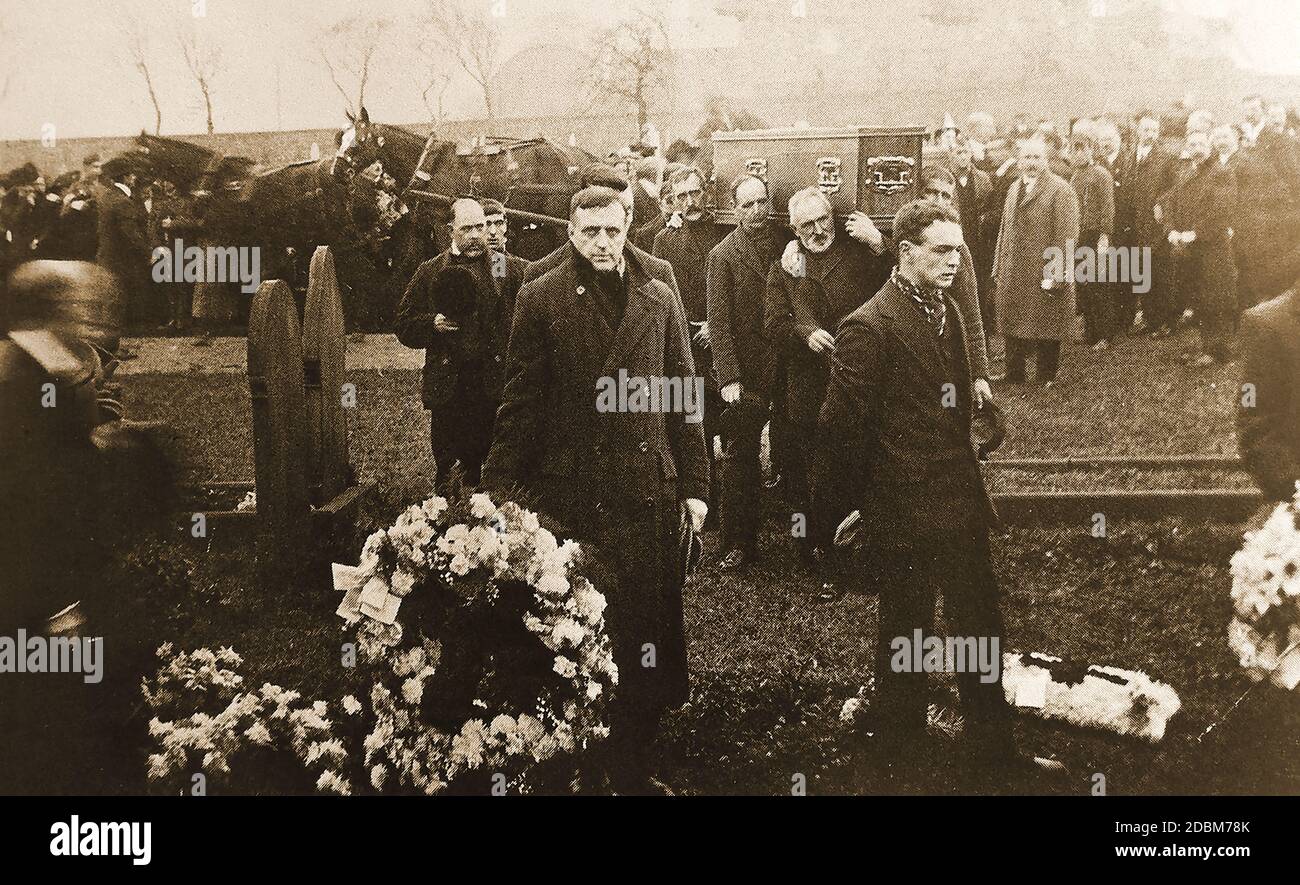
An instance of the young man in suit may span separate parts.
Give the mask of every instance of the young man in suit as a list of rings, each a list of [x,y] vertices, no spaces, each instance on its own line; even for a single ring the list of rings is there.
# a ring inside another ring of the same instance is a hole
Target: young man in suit
[[[948,294],[961,265],[963,240],[958,216],[950,207],[925,199],[902,206],[893,225],[899,263],[880,292],[847,317],[837,331],[830,380],[821,413],[818,482],[846,485],[860,506],[870,574],[880,595],[876,677],[879,716],[874,740],[887,775],[900,775],[934,751],[927,739],[926,672],[916,672],[899,657],[900,641],[933,636],[936,596],[943,596],[944,618],[954,639],[974,639],[993,651],[994,673],[981,672],[969,659],[956,675],[964,711],[971,770],[981,788],[996,787],[1016,769],[1027,768],[1015,750],[1009,709],[1000,682],[1000,648],[1004,629],[988,534],[996,519],[971,442],[972,386],[962,313]]]

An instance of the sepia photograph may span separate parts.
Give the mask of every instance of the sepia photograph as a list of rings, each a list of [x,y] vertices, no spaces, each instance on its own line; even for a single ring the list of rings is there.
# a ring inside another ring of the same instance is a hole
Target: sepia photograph
[[[1067,843],[1082,858],[1263,856],[1300,789],[1300,0],[0,0],[0,805],[26,822],[0,841],[48,862],[111,857],[143,867],[218,843],[187,815],[216,815],[244,839],[273,826],[336,830],[339,820],[457,819],[475,797],[535,797],[474,812],[554,818],[553,802],[600,798],[612,817],[665,813],[713,827],[706,796],[804,800],[736,815],[900,821],[901,797],[936,827],[1004,839],[1008,813],[1037,840],[1069,813]],[[355,804],[360,796],[404,796],[420,805]],[[1145,812],[1101,797],[1153,797]]]

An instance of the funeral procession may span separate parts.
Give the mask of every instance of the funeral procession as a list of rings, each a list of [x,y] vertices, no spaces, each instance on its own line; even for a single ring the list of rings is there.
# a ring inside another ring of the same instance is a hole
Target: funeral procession
[[[1033,804],[1064,796],[1251,797],[1300,794],[1300,36],[1300,0],[917,0],[281,0],[3,0],[0,20],[0,795],[140,798],[128,808],[55,806],[38,820],[43,856],[162,853],[160,796],[849,796],[906,829],[889,797],[1019,797],[1015,824],[984,811],[937,826],[1032,842],[1050,829]],[[1255,805],[1180,812],[1114,811],[1067,826],[1066,844],[1100,855],[1249,856]]]

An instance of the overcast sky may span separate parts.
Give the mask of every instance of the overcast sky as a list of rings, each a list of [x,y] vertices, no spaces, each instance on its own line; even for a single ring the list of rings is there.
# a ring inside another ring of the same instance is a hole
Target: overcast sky
[[[10,78],[7,93],[0,101],[0,138],[39,138],[44,124],[53,124],[59,137],[128,134],[152,127],[153,114],[142,79],[127,60],[119,7],[133,8],[144,22],[163,111],[163,133],[203,132],[206,121],[199,93],[185,66],[175,35],[179,21],[224,46],[225,71],[215,84],[216,128],[221,131],[331,127],[341,123],[343,103],[320,63],[312,40],[317,31],[375,0],[206,0],[206,16],[194,19],[189,0],[0,0],[0,74]],[[1262,71],[1300,74],[1300,0],[1166,0],[1199,14],[1229,16],[1246,39],[1239,61]],[[535,41],[574,46],[574,20],[592,28],[620,18],[632,4],[619,0],[469,0],[482,3],[505,2],[506,17],[499,19],[506,51],[514,52]],[[393,34],[391,49],[373,72],[366,102],[376,120],[414,122],[426,117],[404,45],[410,33]],[[730,22],[713,17],[708,0],[671,0],[675,41],[700,45],[728,42]],[[448,112],[451,117],[480,116],[481,100],[463,79],[448,92]],[[424,5],[422,0],[387,0],[378,7],[397,18],[410,17]],[[788,5],[791,0],[752,0]]]

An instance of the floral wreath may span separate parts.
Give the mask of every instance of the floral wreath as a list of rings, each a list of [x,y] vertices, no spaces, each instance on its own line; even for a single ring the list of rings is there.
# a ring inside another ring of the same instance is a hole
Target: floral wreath
[[[1267,678],[1275,685],[1286,690],[1295,690],[1300,683],[1300,526],[1300,494],[1299,490],[1295,499],[1277,505],[1260,529],[1246,533],[1244,545],[1230,560],[1233,583],[1231,594],[1235,616],[1228,629],[1229,645],[1250,678],[1257,682]]]
[[[335,588],[346,592],[337,612],[355,631],[358,662],[374,680],[369,692],[371,729],[364,739],[364,765],[376,791],[393,784],[434,794],[474,771],[505,776],[504,786],[525,792],[537,786],[533,772],[545,762],[569,758],[610,734],[604,717],[608,697],[618,678],[603,617],[606,600],[579,571],[583,555],[576,541],[560,544],[534,513],[510,501],[499,506],[480,492],[463,503],[436,496],[403,512],[391,527],[374,532],[365,543],[358,567],[334,565]],[[493,640],[483,654],[464,650],[480,636]],[[361,713],[362,703],[350,695],[342,699],[346,713]],[[459,706],[446,700],[450,694],[469,701]],[[425,691],[431,679],[437,690]]]

